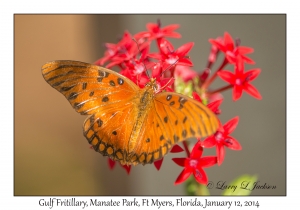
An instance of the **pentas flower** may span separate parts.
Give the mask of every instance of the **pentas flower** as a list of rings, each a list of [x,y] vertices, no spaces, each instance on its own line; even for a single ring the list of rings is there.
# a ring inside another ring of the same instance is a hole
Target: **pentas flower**
[[[222,70],[217,73],[219,77],[233,86],[233,100],[235,101],[239,99],[242,95],[243,90],[245,91],[252,96],[257,99],[262,99],[262,97],[259,92],[250,82],[254,80],[260,73],[260,69],[258,68],[253,69],[246,72],[244,72],[244,65],[243,63],[240,59],[235,66],[234,73],[231,72],[227,70]]]
[[[161,24],[159,20],[158,19],[158,23],[150,23],[146,24],[146,29],[147,27],[148,31],[146,31],[138,33],[134,36],[136,39],[143,38],[148,38],[149,40],[158,39],[166,37],[177,38],[181,38],[181,35],[178,33],[173,31],[179,28],[181,26],[178,24],[172,24],[161,28]]]
[[[218,99],[208,103],[207,106],[210,110],[211,110],[217,115],[221,113],[221,110],[219,108],[222,102],[223,102],[223,98],[219,98],[221,99]],[[192,95],[194,99],[202,103],[203,103],[203,101],[199,95],[197,94],[199,93],[193,92]]]
[[[149,42],[144,43],[142,44],[138,47],[137,43],[132,40],[131,41],[131,45],[128,45],[128,47],[123,49],[124,50],[117,52],[119,53],[114,56],[109,60],[112,62],[105,66],[108,68],[111,68],[112,66],[119,65],[122,63],[126,66],[131,64],[132,63],[136,63],[133,61],[139,61],[143,62],[145,59],[149,50]],[[141,54],[139,58],[140,59],[135,59],[140,52]]]
[[[179,184],[183,182],[192,174],[193,174],[197,182],[198,182],[205,185],[207,184],[208,180],[207,176],[203,168],[212,166],[217,163],[217,157],[211,156],[205,157],[201,157],[203,152],[203,149],[201,145],[201,142],[198,141],[195,145],[192,151],[188,157],[186,158],[173,158],[172,160],[177,164],[185,168],[183,170],[178,177],[175,182],[175,184]]]
[[[216,45],[212,44],[211,47],[211,48],[208,59],[208,63],[207,68],[210,69],[212,64],[215,62],[220,51],[218,47]],[[217,43],[222,43],[223,41],[223,37],[218,37],[215,41],[219,42]]]
[[[246,56],[245,55],[253,52],[253,48],[242,46],[234,46],[234,42],[231,36],[228,32],[225,32],[224,34],[224,38],[222,39],[219,38],[215,39],[209,39],[209,42],[214,45],[220,50],[225,53],[225,55],[229,63],[235,64],[237,59],[240,58],[246,63],[252,64],[256,63],[254,61]]]
[[[119,67],[120,73],[142,88],[149,82],[151,77],[155,79],[157,86],[156,94],[162,91],[167,91],[171,92],[175,90],[183,94],[192,95],[194,99],[204,104],[217,115],[221,114],[220,105],[224,99],[221,92],[233,87],[233,100],[238,100],[241,96],[244,90],[252,96],[261,100],[261,95],[255,87],[249,83],[260,74],[260,69],[254,69],[244,72],[244,63],[254,64],[254,61],[247,57],[246,55],[253,52],[253,48],[240,46],[240,39],[235,43],[229,33],[225,32],[223,37],[208,40],[212,45],[208,58],[208,62],[206,68],[202,72],[198,73],[191,68],[193,64],[188,55],[194,44],[193,42],[186,43],[177,49],[165,38],[171,37],[180,39],[181,35],[175,31],[180,25],[174,24],[168,26],[162,27],[160,21],[156,23],[148,23],[146,27],[148,31],[137,33],[133,38],[129,32],[125,31],[121,40],[116,44],[109,43],[105,44],[106,50],[104,56],[95,63],[99,65],[104,65],[108,68],[115,66]],[[175,163],[184,168],[176,180],[175,185],[184,182],[192,173],[198,183],[207,184],[208,180],[207,176],[203,168],[212,166],[217,163],[221,165],[224,160],[225,154],[225,147],[235,150],[243,149],[238,141],[230,136],[238,124],[238,117],[235,117],[223,125],[221,123],[216,133],[208,137],[201,143],[200,138],[190,153],[187,140],[182,142],[183,148],[178,145],[174,145],[170,151],[172,153],[177,153],[185,151],[188,157],[182,158],[172,158]],[[210,85],[218,76],[229,84],[223,87],[211,91]],[[216,146],[217,156],[202,157],[203,149]],[[211,67],[216,61],[220,52],[224,53],[225,57],[219,68],[213,69]],[[155,40],[158,47],[158,52],[150,53],[150,43]],[[164,158],[153,162],[153,164],[158,171],[161,168]],[[233,64],[235,67],[234,73],[223,69],[227,64]],[[108,158],[109,169],[115,168],[116,162]],[[132,166],[121,165],[129,175]],[[152,58],[158,60],[153,64]],[[179,79],[177,83],[173,83],[175,79]]]
[[[202,143],[203,148],[210,148],[216,146],[216,150],[218,159],[218,165],[221,165],[224,159],[225,155],[225,147],[228,147],[229,149],[236,150],[241,150],[242,148],[238,141],[234,138],[228,135],[230,134],[234,131],[238,123],[239,119],[239,117],[237,116],[226,123],[222,126],[221,124],[220,126],[215,134],[206,138]]]
[[[168,68],[171,65],[177,64],[178,65],[192,66],[193,64],[189,58],[188,59],[187,55],[195,43],[191,42],[190,42],[183,45],[176,50],[174,50],[174,48],[172,44],[168,41],[165,39],[163,39],[159,41],[160,53],[151,53],[148,55],[150,58],[154,58],[163,62],[164,65],[161,67],[164,69]]]
[[[105,43],[106,50],[103,57],[96,61],[95,64],[98,65],[103,66],[105,62],[106,62],[112,59],[121,52],[131,46],[132,42],[131,34],[129,32],[125,31],[123,36],[121,40],[116,44],[110,43]]]
[[[175,78],[180,78],[185,82],[187,82],[191,80],[197,76],[198,75],[197,72],[192,69],[188,66],[178,65],[176,65],[174,74]]]
[[[115,167],[116,161],[112,160],[113,159],[108,158],[108,163],[109,167],[111,170]],[[127,174],[129,174],[131,169],[131,165],[127,166],[129,165],[122,165],[120,164],[122,168],[124,168],[126,170]]]
[[[170,151],[170,153],[178,153],[184,151],[180,146],[176,144],[177,145],[174,145]],[[161,166],[163,162],[164,158],[162,158],[158,160],[153,163],[154,165],[157,170],[160,170]]]

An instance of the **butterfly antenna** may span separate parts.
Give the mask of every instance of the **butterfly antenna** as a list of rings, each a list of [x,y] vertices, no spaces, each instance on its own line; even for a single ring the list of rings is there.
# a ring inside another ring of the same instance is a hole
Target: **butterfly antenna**
[[[161,77],[164,72],[168,70],[175,65],[176,65],[176,64],[179,60],[181,58],[178,58],[175,62],[166,68],[166,69],[161,72],[160,77]]]
[[[147,77],[150,79],[150,75],[149,74],[148,69],[147,69],[145,64],[143,60],[142,62],[143,66],[144,66]],[[132,39],[136,44],[139,51],[141,53],[139,46],[137,42],[133,37]]]
[[[173,79],[175,78],[173,77],[171,77],[167,83],[162,87],[161,88],[161,89],[165,89],[170,83],[172,80]]]

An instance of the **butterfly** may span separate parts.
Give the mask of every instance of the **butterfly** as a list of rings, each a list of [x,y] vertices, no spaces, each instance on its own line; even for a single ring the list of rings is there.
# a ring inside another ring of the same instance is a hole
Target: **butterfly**
[[[96,151],[124,165],[147,164],[159,159],[166,155],[173,145],[188,138],[195,137],[204,137],[213,134],[219,126],[218,119],[211,110],[199,102],[187,96],[173,92],[163,92],[157,93],[157,87],[155,79],[152,78],[142,89],[129,79],[114,71],[99,66],[77,61],[62,60],[49,62],[42,66],[42,74],[47,83],[64,95],[76,111],[83,115],[91,115],[84,121],[83,128],[83,134],[94,149]]]

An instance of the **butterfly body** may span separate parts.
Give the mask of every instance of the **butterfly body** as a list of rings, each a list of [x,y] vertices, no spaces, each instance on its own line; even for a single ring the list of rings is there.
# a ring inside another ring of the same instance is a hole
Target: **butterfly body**
[[[186,96],[176,93],[165,92],[157,93],[157,88],[156,81],[153,79],[142,89],[127,78],[111,70],[94,65],[76,61],[54,61],[45,64],[42,68],[42,73],[46,81],[65,96],[76,111],[84,115],[91,115],[85,121],[83,125],[83,134],[96,151],[115,160],[120,161],[121,164],[133,165],[150,163],[163,157],[173,145],[190,137],[202,137],[213,134],[218,127],[218,121],[215,115],[204,105]]]

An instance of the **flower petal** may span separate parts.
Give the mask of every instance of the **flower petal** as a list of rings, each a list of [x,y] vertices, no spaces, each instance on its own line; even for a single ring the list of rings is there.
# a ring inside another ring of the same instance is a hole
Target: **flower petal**
[[[227,51],[233,51],[234,47],[234,42],[231,36],[228,32],[225,32],[224,35],[224,46],[226,47]]]
[[[253,80],[260,74],[261,70],[258,68],[249,70],[246,72],[244,74],[245,79],[249,82]]]
[[[126,170],[127,174],[129,174],[131,169],[131,165],[120,165]]]
[[[191,175],[192,171],[186,168],[185,168],[180,174],[176,180],[174,184],[176,185],[179,184],[183,182]]]
[[[155,166],[157,170],[161,170],[160,169],[164,158],[159,159],[161,160],[154,161],[154,166]]]
[[[180,58],[186,56],[191,49],[194,45],[194,42],[191,42],[187,43],[183,45],[176,50],[176,53]]]
[[[159,39],[158,41],[158,45],[161,51],[164,55],[169,55],[169,54],[174,52],[174,48],[172,44],[168,40],[161,38],[163,39]]]
[[[202,147],[206,148],[210,148],[216,145],[216,141],[214,135],[212,135],[208,137],[202,142]]]
[[[231,72],[227,70],[222,70],[217,73],[220,78],[227,82],[231,84],[234,84],[235,82],[235,75]]]
[[[223,99],[219,99],[219,100],[214,101],[208,104],[207,107],[211,109],[215,114],[220,114],[221,112],[219,108],[220,104],[222,103]]]
[[[109,168],[112,169],[115,167],[116,162],[110,158],[108,158],[108,160]]]
[[[203,147],[202,149],[201,141],[197,141],[197,142],[194,146],[191,153],[190,157],[193,159],[196,159],[201,157],[203,152]]]
[[[205,172],[202,168],[198,168],[196,169],[195,169],[193,173],[195,178],[198,183],[205,185],[207,185],[208,180],[207,176]]]
[[[168,32],[173,31],[179,28],[181,26],[178,24],[171,24],[167,26],[166,26],[161,29],[163,32]]]
[[[224,144],[224,145],[233,150],[241,150],[242,148],[242,146],[240,144],[235,138],[229,136],[225,139]]]
[[[164,32],[164,37],[177,38],[181,38],[181,34],[180,34],[177,32],[166,32],[165,34]]]
[[[223,125],[224,131],[225,129],[226,135],[227,135],[233,132],[237,126],[238,125],[239,117],[240,116],[237,116],[233,118]]]
[[[234,85],[233,90],[233,100],[235,101],[239,99],[242,95],[242,93],[243,87],[239,85]]]
[[[192,61],[188,58],[182,57],[184,58],[181,58],[179,59],[177,64],[180,65],[189,66],[193,66],[193,65]]]
[[[156,53],[150,53],[146,56],[152,58],[159,60],[162,60],[163,58],[164,57],[160,54]]]
[[[172,158],[173,161],[178,165],[184,167],[185,166],[185,162],[186,158]]]
[[[201,165],[201,167],[210,167],[216,164],[217,162],[217,157],[215,156],[207,156],[202,158],[201,158],[199,162],[198,169]]]
[[[225,149],[223,145],[217,145],[216,149],[217,153],[217,158],[218,156],[217,161],[219,166],[221,165],[224,159],[225,155]]]
[[[193,92],[192,95],[194,99],[202,103],[202,100],[197,92]]]
[[[175,144],[170,151],[172,153],[178,153],[184,151],[184,149],[177,144]]]
[[[147,31],[143,32],[140,32],[134,35],[135,40],[136,39],[145,38],[149,38],[151,35],[151,33]]]
[[[249,94],[255,98],[261,100],[262,98],[261,94],[259,92],[252,84],[247,83],[245,84],[244,85],[244,90]]]
[[[226,52],[226,49],[224,45],[223,44],[223,40],[221,41],[222,40],[209,39],[209,42],[213,45],[217,47],[217,48],[223,52]]]
[[[254,61],[248,57],[243,55],[241,55],[242,58],[245,63],[251,64],[255,64],[255,61]]]
[[[237,49],[240,55],[241,54],[247,54],[255,52],[254,51],[254,49],[250,47],[242,46],[238,46]]]
[[[155,23],[147,23],[146,26],[147,30],[151,32],[157,29],[158,27],[159,26]]]

